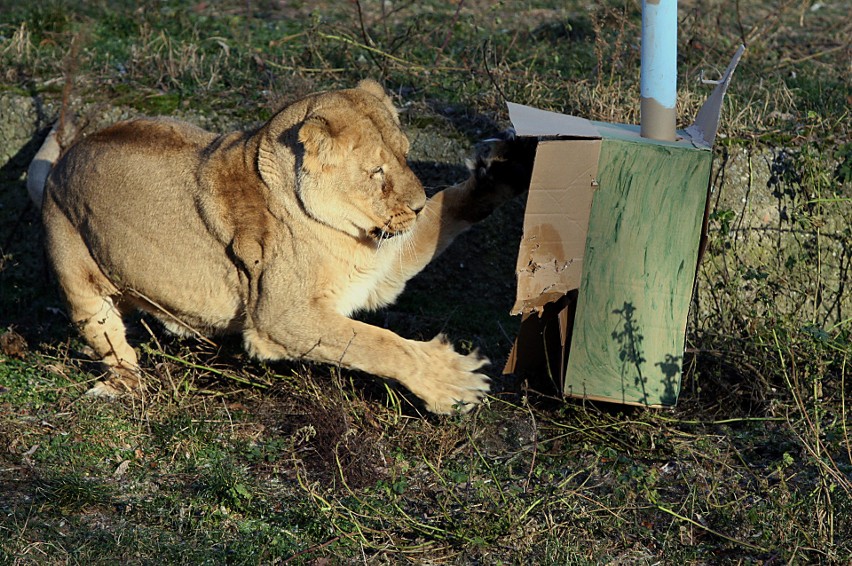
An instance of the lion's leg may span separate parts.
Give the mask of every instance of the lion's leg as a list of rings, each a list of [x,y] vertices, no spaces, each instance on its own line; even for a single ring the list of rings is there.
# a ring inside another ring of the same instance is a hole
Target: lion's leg
[[[337,315],[330,315],[310,321],[299,321],[288,328],[280,325],[277,330],[267,331],[254,328],[246,330],[244,337],[247,349],[255,356],[263,359],[298,358],[337,365],[362,371],[397,381],[423,400],[428,410],[435,413],[451,413],[455,407],[464,412],[480,401],[489,389],[488,378],[476,371],[489,362],[475,351],[467,356],[455,352],[450,344],[441,336],[427,342],[407,340],[389,331]]]
[[[95,385],[88,393],[98,395],[115,395],[140,388],[136,353],[127,342],[120,310],[114,300],[118,295],[117,289],[104,275],[89,252],[82,238],[48,196],[45,203],[44,216],[48,254],[61,289],[67,301],[70,317],[102,363],[110,369],[111,376],[106,380]]]
[[[407,241],[403,239],[397,244],[400,248],[399,252],[398,269],[406,281],[421,271],[433,259],[442,253],[458,235],[470,228],[474,222],[466,218],[463,211],[472,190],[474,180],[470,179],[464,183],[445,189],[433,196],[420,213],[414,229]]]
[[[528,189],[535,152],[535,141],[526,139],[510,139],[481,144],[470,165],[471,175],[466,181],[443,190],[432,197],[420,213],[412,234],[385,248],[384,253],[398,255],[395,272],[390,274],[388,282],[394,285],[406,281],[421,271],[432,259],[441,254],[456,237],[475,223],[484,219],[498,207],[515,196]]]
[[[137,355],[126,340],[125,330],[120,311],[111,297],[98,296],[71,283],[73,290],[66,291],[70,314],[84,339],[92,348],[100,360],[110,371],[110,378],[98,383],[86,393],[93,395],[112,396],[140,389]]]

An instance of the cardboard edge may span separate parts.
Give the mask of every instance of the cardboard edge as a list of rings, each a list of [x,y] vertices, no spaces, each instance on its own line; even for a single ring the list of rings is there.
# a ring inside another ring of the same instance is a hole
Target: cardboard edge
[[[697,147],[712,147],[716,137],[720,120],[722,105],[726,91],[731,81],[734,72],[745,50],[745,45],[740,45],[730,62],[720,81],[709,81],[715,82],[716,86],[714,90],[699,110],[692,125],[686,128],[685,132]]]
[[[565,138],[600,139],[601,135],[597,128],[591,121],[584,118],[543,110],[528,106],[506,101],[510,120],[518,136],[544,138],[550,137]]]
[[[674,408],[676,404],[669,405],[661,404],[647,404],[635,401],[621,400],[610,397],[594,395],[584,395],[564,392],[563,396],[567,398],[578,399],[586,401],[599,402],[648,408],[659,409]]]

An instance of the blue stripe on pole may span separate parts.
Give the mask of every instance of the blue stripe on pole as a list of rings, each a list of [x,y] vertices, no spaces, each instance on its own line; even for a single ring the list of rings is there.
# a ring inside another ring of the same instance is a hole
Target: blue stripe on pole
[[[677,0],[643,0],[641,58],[641,97],[657,100],[665,108],[674,108],[676,100],[677,62]]]

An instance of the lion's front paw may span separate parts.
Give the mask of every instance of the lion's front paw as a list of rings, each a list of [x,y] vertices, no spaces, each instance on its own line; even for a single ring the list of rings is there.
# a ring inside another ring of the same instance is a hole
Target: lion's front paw
[[[455,411],[468,412],[476,404],[482,401],[489,388],[489,378],[476,371],[489,363],[488,359],[482,356],[476,351],[466,355],[457,353],[442,334],[423,345],[426,358],[421,377],[410,389],[424,401],[428,410],[433,413],[448,414]]]
[[[478,181],[477,192],[485,192],[489,190],[508,190],[511,194],[516,195],[528,190],[532,172],[533,162],[536,154],[537,140],[533,138],[521,137],[516,137],[513,130],[505,130],[493,138],[480,142],[477,146],[473,172]]]
[[[475,222],[483,219],[504,202],[525,191],[529,188],[537,141],[530,138],[517,138],[512,130],[505,130],[496,137],[478,143],[474,159],[468,162],[473,182],[470,188],[470,202],[466,205],[465,215]]]

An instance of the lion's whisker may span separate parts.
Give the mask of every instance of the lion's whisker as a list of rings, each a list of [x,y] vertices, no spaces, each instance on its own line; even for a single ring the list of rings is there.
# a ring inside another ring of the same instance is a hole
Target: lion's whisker
[[[413,241],[413,237],[407,237],[405,243],[403,254],[404,254],[406,248],[409,252],[409,255],[412,260],[416,260],[416,248]]]

